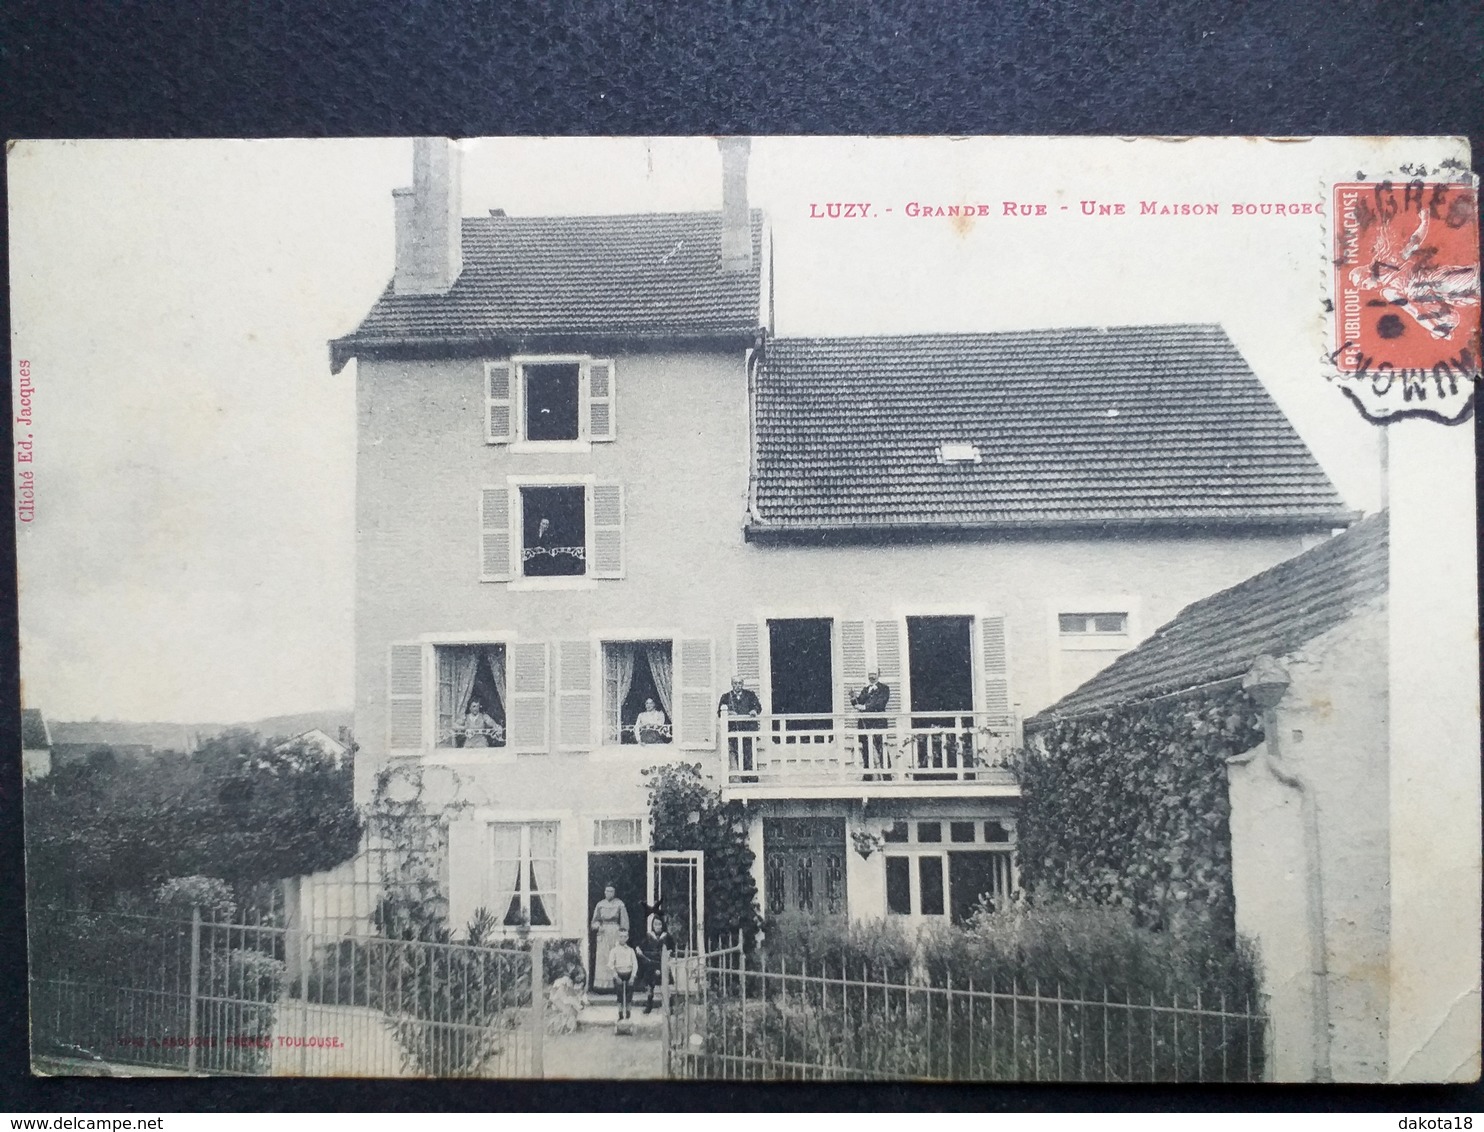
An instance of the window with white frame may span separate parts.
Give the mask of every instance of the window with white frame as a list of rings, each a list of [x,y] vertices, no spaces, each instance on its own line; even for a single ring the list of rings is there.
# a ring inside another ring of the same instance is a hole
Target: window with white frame
[[[534,477],[513,479],[506,487],[488,487],[481,492],[480,521],[480,579],[484,581],[547,578],[621,578],[624,574],[624,494],[621,484],[581,480],[549,482]]]
[[[1129,617],[1128,612],[1104,612],[1084,613],[1059,613],[1058,620],[1059,631],[1062,636],[1098,637],[1123,636],[1128,635]]]
[[[1083,684],[1132,647],[1130,611],[1112,606],[1095,606],[1083,606],[1086,611],[1059,612],[1056,619],[1059,649],[1055,664],[1057,692],[1064,695]]]
[[[646,830],[646,819],[642,817],[593,818],[592,846],[597,849],[642,849],[647,847]]]
[[[614,361],[580,356],[553,356],[545,357],[520,357],[485,363],[486,441],[491,444],[516,442],[534,444],[611,441],[614,437]]]
[[[553,821],[536,822],[491,822],[493,908],[504,926],[552,927],[560,924],[560,823]]]
[[[670,744],[674,737],[675,699],[673,648],[670,640],[635,640],[602,643],[604,741],[609,744]]]
[[[1008,905],[1014,890],[1014,822],[1007,819],[966,818],[898,821],[883,831],[886,910],[891,915],[926,917],[949,917],[955,922],[964,923],[979,909],[1002,909]]]
[[[506,743],[506,651],[502,644],[435,646],[438,682],[437,695],[437,729],[436,746],[444,748],[503,748]]]

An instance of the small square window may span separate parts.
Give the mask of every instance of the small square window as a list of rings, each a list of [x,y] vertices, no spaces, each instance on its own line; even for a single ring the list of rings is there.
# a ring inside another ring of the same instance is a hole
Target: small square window
[[[921,843],[937,843],[942,841],[942,833],[941,822],[918,822],[917,827],[917,841]]]
[[[1010,833],[1003,823],[997,820],[990,820],[985,822],[985,841],[992,843],[1004,843],[1009,842],[1011,838]]]
[[[910,872],[910,857],[887,857],[885,861],[887,910],[890,914],[911,915]]]
[[[1105,633],[1122,634],[1127,632],[1127,614],[1123,613],[1094,614],[1093,621],[1093,631],[1099,633]]]
[[[904,821],[895,821],[883,834],[884,841],[890,843],[906,843],[909,839],[908,823]]]
[[[522,517],[522,574],[527,577],[580,576],[586,574],[586,511],[585,490],[582,486],[521,487]]]
[[[972,843],[976,841],[977,828],[975,823],[971,821],[950,823],[950,841],[957,843]]]

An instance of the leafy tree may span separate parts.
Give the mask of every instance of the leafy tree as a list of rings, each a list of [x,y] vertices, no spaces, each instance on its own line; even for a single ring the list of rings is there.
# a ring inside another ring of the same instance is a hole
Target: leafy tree
[[[750,939],[760,925],[756,883],[752,873],[755,856],[747,841],[745,809],[739,801],[723,801],[719,790],[705,781],[700,764],[674,763],[647,768],[642,773],[647,777],[654,850],[702,850],[705,855],[705,922],[710,935],[739,932]]]
[[[360,820],[353,804],[351,762],[338,766],[310,744],[280,745],[240,729],[211,739],[193,755],[141,760],[117,757],[113,751],[95,752],[83,763],[59,768],[26,788],[27,879],[30,895],[45,902],[97,906],[149,891],[171,877],[220,877],[236,888],[326,869],[354,855],[360,840]]]

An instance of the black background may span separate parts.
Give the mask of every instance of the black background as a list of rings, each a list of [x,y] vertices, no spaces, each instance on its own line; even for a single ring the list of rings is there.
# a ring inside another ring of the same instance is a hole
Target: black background
[[[595,1],[582,5],[434,3],[309,4],[270,0],[249,5],[118,1],[89,4],[12,0],[0,10],[0,117],[5,137],[215,137],[539,134],[885,133],[1156,134],[1460,134],[1484,144],[1484,9],[1473,3],[986,3],[768,4],[706,0],[677,5]],[[0,726],[7,736],[0,785],[0,853],[11,866],[1,912],[0,1109],[55,1114],[93,1110],[507,1109],[511,1108],[932,1110],[937,1109],[1378,1109],[1397,1112],[1478,1111],[1478,1088],[1123,1089],[935,1086],[829,1088],[686,1086],[661,1083],[531,1084],[33,1079],[27,1075],[15,608],[1,603]],[[7,508],[4,537],[13,545],[13,519]]]

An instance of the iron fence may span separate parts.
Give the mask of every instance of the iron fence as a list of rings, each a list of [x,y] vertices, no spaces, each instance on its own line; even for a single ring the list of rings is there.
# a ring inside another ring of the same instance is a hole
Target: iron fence
[[[666,1067],[669,1076],[702,1079],[909,1080],[1093,1082],[1233,1082],[1262,1080],[1267,1062],[1268,1020],[1247,1002],[1239,1005],[1193,992],[1188,999],[1133,1001],[1105,990],[1098,996],[1063,994],[1061,988],[975,982],[928,984],[879,975],[768,961],[735,945],[695,958],[685,980],[690,992],[667,1004]]]
[[[74,1058],[200,1074],[416,1077],[540,1077],[542,1070],[546,999],[543,946],[477,945],[322,933],[240,922],[32,909],[31,1019],[33,1055],[42,1058]]]

